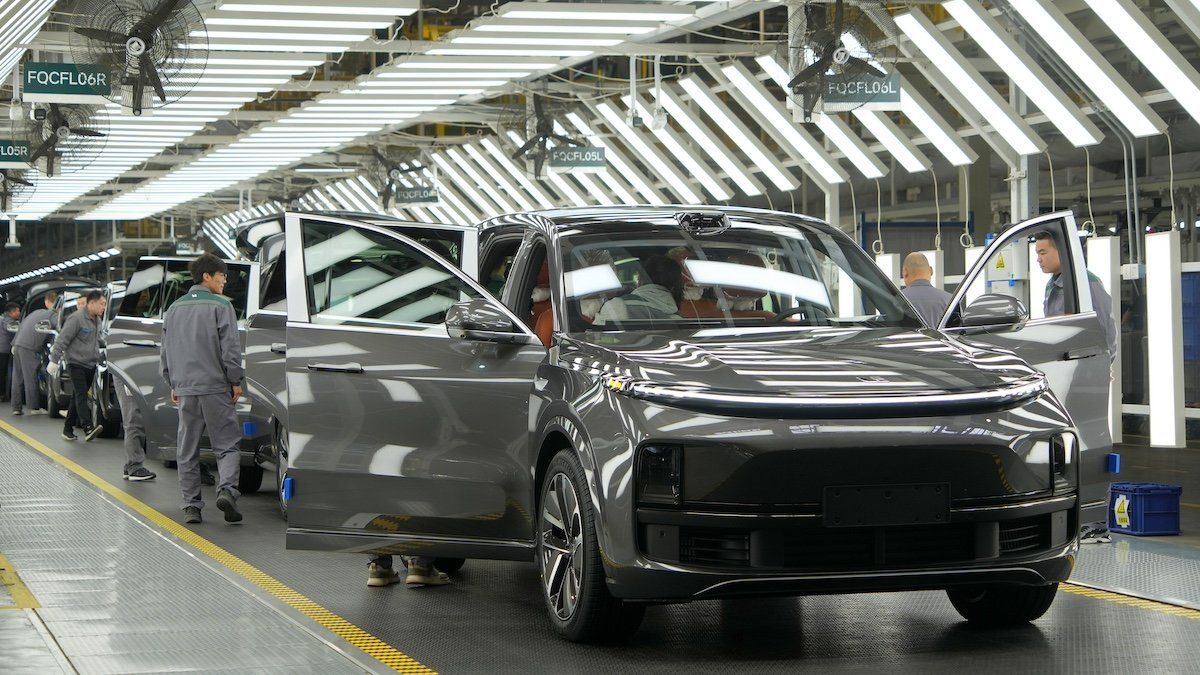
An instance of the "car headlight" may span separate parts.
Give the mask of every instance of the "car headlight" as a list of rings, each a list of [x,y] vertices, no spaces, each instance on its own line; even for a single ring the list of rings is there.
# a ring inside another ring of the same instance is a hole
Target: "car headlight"
[[[646,504],[678,506],[681,502],[682,448],[678,446],[666,445],[646,445],[638,451],[635,475],[638,502]]]

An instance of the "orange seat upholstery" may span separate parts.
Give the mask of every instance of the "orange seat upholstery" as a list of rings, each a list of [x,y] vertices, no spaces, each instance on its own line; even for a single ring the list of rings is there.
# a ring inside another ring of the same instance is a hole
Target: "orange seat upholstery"
[[[772,319],[777,316],[775,313],[763,310],[731,310],[731,315],[736,318],[755,318]]]
[[[548,349],[551,345],[553,334],[553,314],[548,307],[538,315],[535,324],[534,332],[541,341]]]
[[[722,312],[716,301],[709,298],[701,298],[697,300],[683,300],[679,303],[678,310],[679,315],[685,319],[719,318],[723,316]]]
[[[531,317],[530,326],[536,326],[539,318],[551,308],[551,301],[549,300],[538,302],[534,302],[532,306],[530,315]]]

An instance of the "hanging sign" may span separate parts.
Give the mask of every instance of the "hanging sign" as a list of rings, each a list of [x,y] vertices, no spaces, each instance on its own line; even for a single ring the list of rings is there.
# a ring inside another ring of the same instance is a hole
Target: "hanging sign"
[[[605,148],[593,146],[563,146],[550,149],[549,164],[552,171],[559,172],[597,172],[602,171],[608,167],[605,152]]]
[[[843,112],[858,109],[899,111],[901,100],[901,83],[899,73],[895,72],[885,75],[868,72],[855,75],[830,76],[826,81],[823,96],[823,112]]]
[[[23,100],[30,102],[84,103],[106,103],[112,91],[110,70],[96,65],[85,64],[31,62],[25,64],[22,79],[22,92]]]
[[[410,188],[400,187],[395,190],[393,200],[394,204],[427,204],[440,202],[440,196],[437,187],[416,187]]]
[[[30,146],[26,143],[17,141],[0,139],[0,168],[26,169],[30,166],[29,162],[31,154]]]

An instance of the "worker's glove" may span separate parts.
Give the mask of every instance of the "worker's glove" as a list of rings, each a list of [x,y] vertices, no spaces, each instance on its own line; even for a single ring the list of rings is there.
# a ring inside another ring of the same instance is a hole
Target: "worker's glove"
[[[47,372],[51,378],[57,378],[61,369],[60,363],[50,361],[47,366]]]

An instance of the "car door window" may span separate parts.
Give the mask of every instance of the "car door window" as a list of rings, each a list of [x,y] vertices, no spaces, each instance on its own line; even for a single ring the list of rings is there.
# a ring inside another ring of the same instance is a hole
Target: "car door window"
[[[159,318],[162,310],[162,286],[165,276],[165,261],[142,260],[130,279],[119,312],[120,316],[140,318]]]
[[[511,271],[514,260],[521,243],[521,236],[515,236],[494,241],[489,246],[479,270],[479,280],[491,294],[498,298],[504,297],[503,293]]]
[[[262,276],[265,280],[260,305],[262,310],[286,312],[287,308],[286,267],[286,257],[283,253],[283,237],[278,238],[265,244],[263,251],[263,267],[265,271]]]
[[[440,325],[444,323],[447,309],[455,303],[481,296],[438,261],[398,239],[370,229],[304,218],[301,230],[310,321],[320,324],[377,326]]]
[[[948,318],[946,328],[962,327],[962,315],[967,307],[986,296],[1005,296],[1016,299],[1032,319],[1071,315],[1079,312],[1075,265],[1068,236],[1074,236],[1060,219],[1027,226],[988,251],[984,260],[970,273]]]
[[[251,267],[245,264],[228,264],[227,282],[222,294],[230,300],[239,321],[246,319]],[[163,284],[162,307],[167,308],[186,293],[196,284],[188,268],[190,260],[171,260],[166,262],[166,276]]]

